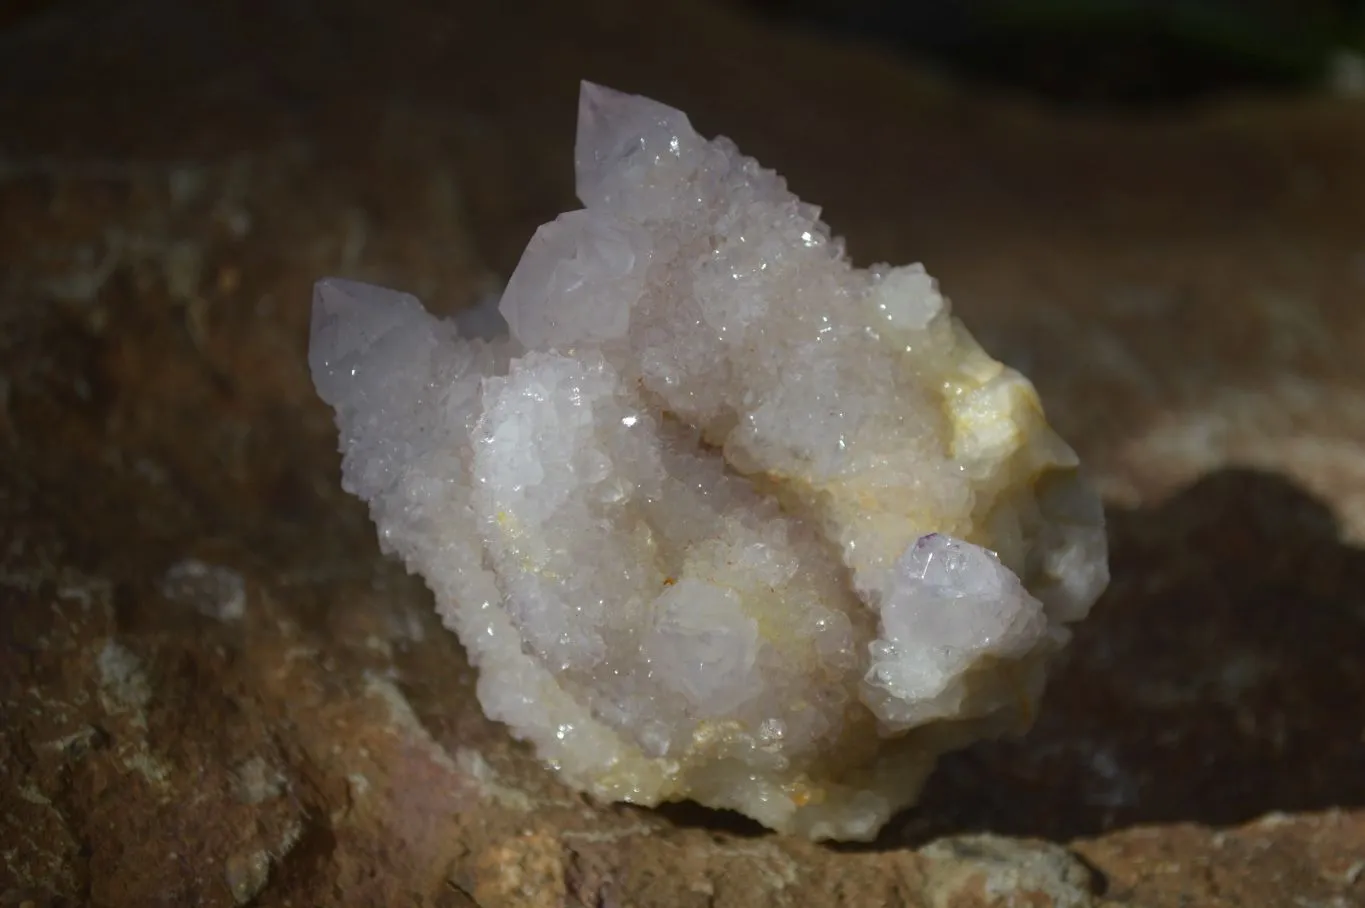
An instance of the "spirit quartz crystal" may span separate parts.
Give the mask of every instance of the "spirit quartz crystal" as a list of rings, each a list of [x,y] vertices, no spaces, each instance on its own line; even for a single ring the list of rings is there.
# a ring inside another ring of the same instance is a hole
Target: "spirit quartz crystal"
[[[345,489],[368,502],[384,548],[422,576],[479,673],[478,700],[569,784],[598,798],[648,805],[681,798],[742,812],[773,828],[814,838],[871,839],[894,811],[913,802],[939,754],[985,737],[1022,730],[1032,719],[1048,667],[1109,580],[1101,504],[1077,472],[1077,456],[1048,426],[1032,384],[979,348],[921,266],[854,268],[813,207],[724,138],[702,139],[682,112],[648,99],[583,84],[574,164],[582,209],[563,214],[536,231],[496,308],[442,321],[406,293],[330,278],[316,284],[309,360],[318,393],[337,411]]]

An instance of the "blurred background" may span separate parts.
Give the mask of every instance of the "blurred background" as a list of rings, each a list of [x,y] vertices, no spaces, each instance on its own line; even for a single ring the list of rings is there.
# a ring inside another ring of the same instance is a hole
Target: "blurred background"
[[[879,44],[920,64],[930,64],[956,76],[1069,104],[1160,106],[1229,91],[1314,89],[1331,82],[1351,84],[1360,65],[1351,59],[1365,48],[1360,0],[982,0],[973,3],[894,0],[726,0],[777,22],[794,23],[821,33]],[[0,6],[0,27],[13,26],[62,4],[62,0],[6,0]]]
[[[1327,0],[1299,3],[1270,0],[988,0],[974,3],[868,0],[838,3],[815,0],[748,0],[747,5],[771,17],[801,22],[815,29],[878,43],[966,80],[1045,98],[1064,105],[1156,107],[1203,99],[1228,92],[1313,90],[1329,85],[1350,90],[1359,83],[1359,54],[1365,47],[1365,6],[1355,0]]]
[[[1055,871],[1056,905],[1365,905],[1365,743],[1365,4],[1343,0],[830,0],[543,0],[0,0],[0,904],[789,905],[952,904],[952,860],[985,862],[1013,881]],[[823,211],[858,263],[923,261],[986,348],[1035,379],[1052,422],[1077,449],[1109,507],[1114,584],[1078,635],[1028,737],[985,744],[945,760],[923,798],[867,850],[784,841],[715,811],[585,806],[480,710],[460,645],[435,621],[429,592],[381,555],[365,511],[340,489],[331,415],[312,392],[305,361],[311,283],[330,273],[402,287],[448,314],[500,290],[535,227],[574,205],[571,159],[578,81],[585,78],[682,107],[703,135],[727,134]],[[912,852],[939,837],[979,833],[992,843]]]

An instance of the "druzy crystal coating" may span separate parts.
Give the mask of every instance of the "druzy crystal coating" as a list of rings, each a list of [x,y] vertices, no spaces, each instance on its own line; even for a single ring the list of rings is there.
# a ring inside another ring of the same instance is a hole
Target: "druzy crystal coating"
[[[981,738],[1022,729],[1032,720],[1050,663],[1108,582],[1102,510],[1069,448],[1048,426],[1032,385],[979,348],[921,266],[854,268],[814,208],[724,138],[704,140],[678,109],[584,83],[574,163],[582,209],[562,214],[536,231],[497,305],[507,334],[490,311],[441,320],[408,294],[332,278],[316,285],[309,361],[318,392],[337,411],[345,488],[369,503],[382,546],[424,577],[478,672],[481,707],[531,745],[567,784],[603,799],[650,805],[679,798],[740,811],[775,829],[817,838],[867,839],[917,795],[938,754]]]

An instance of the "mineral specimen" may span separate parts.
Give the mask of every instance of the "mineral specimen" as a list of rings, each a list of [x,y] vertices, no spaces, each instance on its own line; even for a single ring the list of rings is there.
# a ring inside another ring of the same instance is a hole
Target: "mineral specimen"
[[[568,783],[599,798],[648,805],[679,798],[740,811],[773,828],[817,838],[866,839],[916,796],[939,753],[1028,726],[1049,664],[1108,582],[1100,502],[1078,476],[1074,452],[1049,429],[1031,384],[981,351],[920,266],[854,269],[814,209],[724,138],[703,140],[681,112],[644,98],[583,84],[575,158],[578,197],[585,204],[538,229],[497,304],[511,336],[492,336],[489,310],[455,320],[433,318],[412,295],[330,278],[315,287],[310,362],[318,393],[337,410],[345,488],[369,503],[384,548],[425,578],[479,673],[478,696],[485,711],[527,742]]]

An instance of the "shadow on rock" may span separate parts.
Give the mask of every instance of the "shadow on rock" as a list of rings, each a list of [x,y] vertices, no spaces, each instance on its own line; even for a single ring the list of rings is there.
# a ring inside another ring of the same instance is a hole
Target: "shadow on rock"
[[[1176,822],[1231,826],[1266,814],[1365,805],[1365,551],[1342,544],[1329,508],[1280,476],[1247,470],[1225,470],[1205,477],[1155,509],[1109,512],[1113,583],[1073,641],[1067,663],[1056,671],[1035,727],[1023,738],[989,742],[943,758],[919,805],[897,816],[873,845],[835,845],[843,851],[917,846],[940,836],[980,831],[1065,841],[1137,824]],[[740,816],[687,803],[660,809],[674,824],[742,835],[762,834],[762,828]]]
[[[1296,812],[1365,803],[1365,551],[1342,544],[1328,507],[1279,476],[1245,470],[1228,470],[1209,475],[1154,509],[1109,512],[1114,583],[1072,641],[1069,662],[1054,675],[1036,727],[1022,739],[986,743],[943,759],[919,806],[892,820],[877,847],[900,847],[945,834],[980,831],[1066,840],[1135,824],[1168,822],[1234,825],[1273,811]]]

